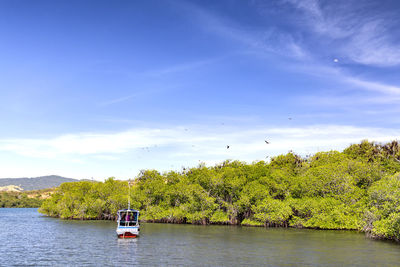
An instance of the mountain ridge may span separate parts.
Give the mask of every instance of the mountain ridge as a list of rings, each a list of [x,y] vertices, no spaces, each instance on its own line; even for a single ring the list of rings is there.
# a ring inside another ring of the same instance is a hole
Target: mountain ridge
[[[37,190],[55,187],[58,187],[61,183],[68,182],[76,182],[80,180],[78,179],[68,178],[56,175],[49,175],[47,176],[34,177],[28,178],[29,177],[17,178],[0,178],[0,187],[4,187],[11,186],[20,187],[24,191]]]

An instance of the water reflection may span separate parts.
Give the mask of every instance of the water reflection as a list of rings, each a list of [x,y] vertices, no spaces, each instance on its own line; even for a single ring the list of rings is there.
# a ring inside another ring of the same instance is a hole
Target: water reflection
[[[362,266],[396,266],[400,260],[400,244],[370,240],[360,233],[347,231],[321,231],[301,229],[273,229],[220,226],[205,226],[158,224],[142,224],[140,237],[133,239],[119,239],[115,233],[116,223],[109,221],[73,221],[54,219],[42,216],[34,209],[0,209],[0,266],[19,265],[39,265],[50,266],[57,265],[102,266],[131,265],[167,265],[202,266],[247,265],[294,266],[298,265],[317,266],[341,266],[345,265]],[[21,221],[20,218],[30,218]]]
[[[124,238],[126,239],[121,238],[117,238],[117,243],[118,247],[123,248],[137,248],[137,246],[138,238]]]
[[[117,244],[118,258],[120,261],[120,263],[132,264],[138,262],[138,258],[137,256],[139,252],[138,251],[138,239],[136,238],[125,239],[117,238],[116,241]]]

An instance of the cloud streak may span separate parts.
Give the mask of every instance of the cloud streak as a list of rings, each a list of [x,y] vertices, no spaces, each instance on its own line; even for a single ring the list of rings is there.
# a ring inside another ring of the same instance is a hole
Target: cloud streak
[[[395,96],[399,96],[400,94],[400,87],[386,84],[382,83],[368,81],[352,77],[343,77],[344,81],[348,83],[363,89],[381,93],[388,95]]]
[[[198,6],[184,2],[180,2],[180,8],[184,9],[186,13],[190,14],[191,20],[204,30],[225,38],[227,38],[238,42],[261,53],[270,53],[291,58],[299,59],[306,58],[308,55],[294,39],[291,35],[271,27],[267,29],[257,30],[251,29],[248,27],[242,27],[226,17],[210,12]]]
[[[90,157],[106,160],[116,160],[119,156],[129,153],[143,154],[145,150],[155,154],[167,154],[178,158],[184,155],[191,158],[215,159],[222,160],[229,158],[256,160],[264,153],[269,153],[273,155],[284,153],[291,149],[299,153],[316,152],[318,148],[331,149],[340,149],[354,142],[358,142],[363,139],[369,139],[379,141],[387,141],[397,138],[399,130],[358,127],[342,125],[311,125],[302,127],[258,127],[251,130],[245,130],[230,127],[210,130],[206,126],[191,128],[187,131],[182,127],[167,128],[161,129],[141,128],[120,132],[104,134],[86,133],[63,135],[49,139],[6,139],[0,140],[0,151],[35,158],[54,158],[67,156]],[[264,139],[270,140],[270,145],[265,144]],[[230,149],[226,149],[226,145],[230,145]]]
[[[94,177],[102,179],[112,176],[123,178],[138,174],[141,169],[155,169],[159,171],[180,170],[181,166],[192,167],[197,166],[201,161],[211,166],[228,159],[250,162],[268,159],[273,156],[286,153],[291,150],[303,156],[309,155],[319,151],[341,150],[352,143],[358,143],[363,139],[385,142],[396,139],[400,129],[375,128],[340,125],[311,125],[299,127],[276,127],[256,126],[246,129],[239,127],[209,127],[209,125],[192,125],[164,128],[137,128],[119,132],[109,133],[80,133],[57,136],[47,139],[0,139],[0,155],[7,162],[2,170],[2,176],[16,177],[20,176],[45,175],[51,173],[80,178],[85,177]],[[266,144],[263,140],[268,140],[270,144]],[[8,164],[6,159],[13,159]]]
[[[397,98],[400,94],[400,86],[393,85],[382,82],[369,80],[367,79],[358,77],[339,67],[333,67],[314,62],[306,65],[302,64],[292,64],[289,68],[289,65],[287,68],[294,72],[298,72],[306,74],[312,76],[328,79],[336,84],[340,83],[350,85],[349,89],[357,89],[363,91],[379,93],[381,101],[385,95],[388,102],[393,102],[393,100],[397,101]]]
[[[146,71],[138,74],[141,75],[155,77],[177,73],[184,72],[199,68],[212,64],[221,60],[226,57],[225,56],[222,56],[218,57],[204,59],[179,64],[177,64],[163,68],[152,70]]]
[[[359,64],[382,67],[390,67],[400,65],[400,45],[394,40],[388,29],[394,26],[397,21],[396,14],[392,14],[387,12],[379,12],[378,8],[371,7],[369,4],[364,5],[359,1],[355,2],[351,1],[331,2],[325,1],[322,8],[321,1],[313,0],[285,0],[284,3],[289,3],[296,8],[304,13],[304,18],[307,22],[307,27],[319,35],[332,40],[341,42],[336,44],[339,48],[333,49],[338,54],[342,53],[342,57]],[[371,13],[371,8],[374,13]]]
[[[144,99],[152,95],[158,94],[173,90],[177,88],[176,86],[156,86],[152,88],[147,89],[145,88],[149,86],[145,86],[145,87],[139,90],[136,90],[134,93],[116,98],[104,101],[98,104],[98,105],[102,107],[106,107],[112,105],[129,101],[135,99]]]
[[[400,63],[400,46],[393,44],[385,29],[389,23],[385,18],[386,14],[380,13],[375,16],[369,16],[361,5],[356,11],[353,4],[345,2],[335,5],[328,3],[324,3],[324,8],[321,7],[320,1],[314,0],[282,0],[283,3],[289,4],[304,12],[304,18],[308,22],[306,28],[311,29],[318,34],[331,39],[340,40],[339,48],[332,48],[335,54],[342,54],[344,58],[360,64],[378,66],[394,66]],[[290,34],[272,27],[263,30],[255,31],[244,30],[245,28],[234,23],[225,17],[219,16],[194,5],[185,4],[186,9],[197,18],[199,24],[206,30],[237,41],[250,47],[262,53],[272,53],[302,60],[292,63],[296,72],[304,67],[300,66],[299,62],[306,62],[306,68],[309,75],[320,75],[325,78],[334,76],[335,82],[344,83],[360,90],[385,94],[387,102],[393,102],[391,96],[396,96],[400,94],[400,87],[392,85],[357,77],[349,73],[345,73],[341,68],[335,68],[322,63],[316,55],[312,56],[303,45]]]

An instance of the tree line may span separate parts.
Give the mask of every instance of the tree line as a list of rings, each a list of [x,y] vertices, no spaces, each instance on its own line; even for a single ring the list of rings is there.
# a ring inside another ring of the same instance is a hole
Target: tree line
[[[151,222],[206,224],[222,224],[275,227],[290,227],[324,229],[347,229],[363,231],[374,237],[400,241],[400,144],[396,141],[384,144],[366,141],[357,144],[353,144],[341,152],[336,151],[320,152],[310,157],[303,158],[293,153],[273,157],[270,162],[259,161],[248,164],[237,161],[225,161],[213,167],[207,167],[203,164],[180,172],[173,171],[162,173],[155,170],[147,170],[141,171],[130,191],[131,207],[141,210],[141,220]],[[43,202],[39,211],[47,215],[67,219],[115,219],[117,210],[127,207],[128,183],[110,178],[103,182],[93,182],[85,181],[62,184],[51,197]]]
[[[27,193],[21,192],[8,192],[2,191],[4,192],[0,192],[0,208],[36,208],[40,207],[43,201],[39,196],[29,197]]]

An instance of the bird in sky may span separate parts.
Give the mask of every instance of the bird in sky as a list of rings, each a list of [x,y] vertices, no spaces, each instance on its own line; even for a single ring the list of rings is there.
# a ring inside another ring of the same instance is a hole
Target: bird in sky
[[[231,146],[227,145],[226,148],[229,149],[230,147]]]
[[[270,144],[269,143],[266,139],[265,142],[266,144]]]

